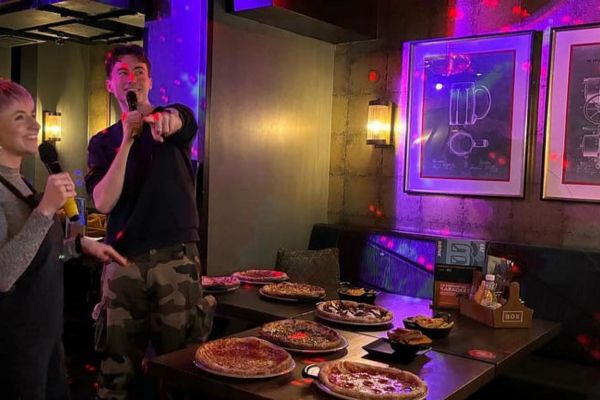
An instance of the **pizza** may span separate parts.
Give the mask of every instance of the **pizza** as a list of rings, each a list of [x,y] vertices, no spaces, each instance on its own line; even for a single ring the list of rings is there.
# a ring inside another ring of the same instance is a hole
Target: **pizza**
[[[307,300],[317,300],[323,298],[325,295],[325,290],[321,287],[318,286],[300,283],[283,282],[279,283],[274,283],[263,286],[259,291],[263,295],[271,297],[276,297],[288,299]]]
[[[428,391],[427,384],[416,375],[408,371],[392,368],[374,366],[362,363],[347,361],[334,361],[326,364],[319,369],[319,382],[332,392],[353,398],[369,400],[410,400],[423,399]]]
[[[212,277],[206,276],[202,276],[201,284],[204,289],[211,291],[224,291],[239,287],[240,285],[240,281],[237,277],[233,276],[218,276]]]
[[[325,319],[343,323],[370,324],[376,325],[388,323],[393,320],[393,313],[384,307],[351,301],[343,300],[333,300],[317,304],[316,315]]]
[[[305,320],[287,319],[268,323],[262,326],[259,332],[260,337],[278,345],[289,349],[306,350],[321,350],[326,351],[332,349],[338,349],[343,346],[345,342],[341,335],[335,330],[316,322]]]
[[[195,354],[195,361],[208,370],[217,374],[242,377],[260,377],[281,374],[291,371],[295,365],[291,355],[282,348],[262,339],[255,337],[234,338],[228,337],[207,342],[199,346]]]
[[[283,281],[289,279],[286,273],[280,271],[264,269],[252,269],[244,271],[236,272],[232,275],[240,279],[240,281],[251,283],[261,283],[278,282]]]

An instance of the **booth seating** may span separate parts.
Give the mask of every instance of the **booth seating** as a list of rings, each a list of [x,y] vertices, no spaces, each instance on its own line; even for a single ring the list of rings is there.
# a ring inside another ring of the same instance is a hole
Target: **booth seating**
[[[521,284],[521,296],[527,306],[534,309],[534,318],[561,322],[562,326],[560,335],[525,360],[503,379],[511,380],[511,384],[536,387],[539,393],[553,393],[560,398],[600,398],[600,252],[487,241],[487,255],[505,257],[515,262],[517,269],[514,279]],[[370,242],[374,234],[414,241],[433,242],[439,237],[392,231],[324,224],[315,224],[311,234],[309,248],[314,250],[335,247],[339,249],[341,279],[356,282],[366,275],[364,271],[375,268],[372,259],[368,257]],[[428,284],[402,281],[403,287],[379,287],[389,291],[419,297],[428,297],[423,292],[415,293],[413,288],[429,288]],[[385,275],[390,256],[382,252],[381,275]],[[390,279],[386,279],[381,285],[389,284]],[[414,274],[413,279],[420,278]]]

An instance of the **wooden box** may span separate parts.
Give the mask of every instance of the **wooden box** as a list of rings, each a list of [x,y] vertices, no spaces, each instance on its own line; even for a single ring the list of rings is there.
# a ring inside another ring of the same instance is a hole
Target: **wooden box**
[[[491,327],[498,328],[530,328],[533,315],[533,310],[524,306],[520,301],[519,295],[520,291],[519,283],[511,282],[509,289],[509,296],[507,302],[501,307],[494,310],[483,306],[465,297],[459,298],[460,313]]]

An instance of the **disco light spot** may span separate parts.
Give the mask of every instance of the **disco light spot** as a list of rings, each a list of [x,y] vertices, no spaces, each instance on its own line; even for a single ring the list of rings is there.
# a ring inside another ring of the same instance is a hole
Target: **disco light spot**
[[[582,334],[576,336],[578,343],[585,347],[588,347],[591,343],[591,339],[589,336]]]

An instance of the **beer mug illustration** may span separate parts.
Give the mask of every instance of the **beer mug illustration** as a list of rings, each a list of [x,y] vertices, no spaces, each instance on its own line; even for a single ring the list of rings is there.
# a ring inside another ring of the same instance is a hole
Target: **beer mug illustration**
[[[474,139],[470,133],[463,130],[455,130],[451,135],[448,141],[448,145],[451,152],[457,156],[466,156],[470,154],[476,148],[487,148],[489,145],[489,141],[486,139]]]
[[[491,109],[492,102],[491,95],[487,87],[483,85],[477,85],[473,82],[458,82],[451,85],[450,95],[449,116],[449,125],[473,125],[477,121],[486,117]],[[483,104],[483,106],[478,106],[478,104]]]

